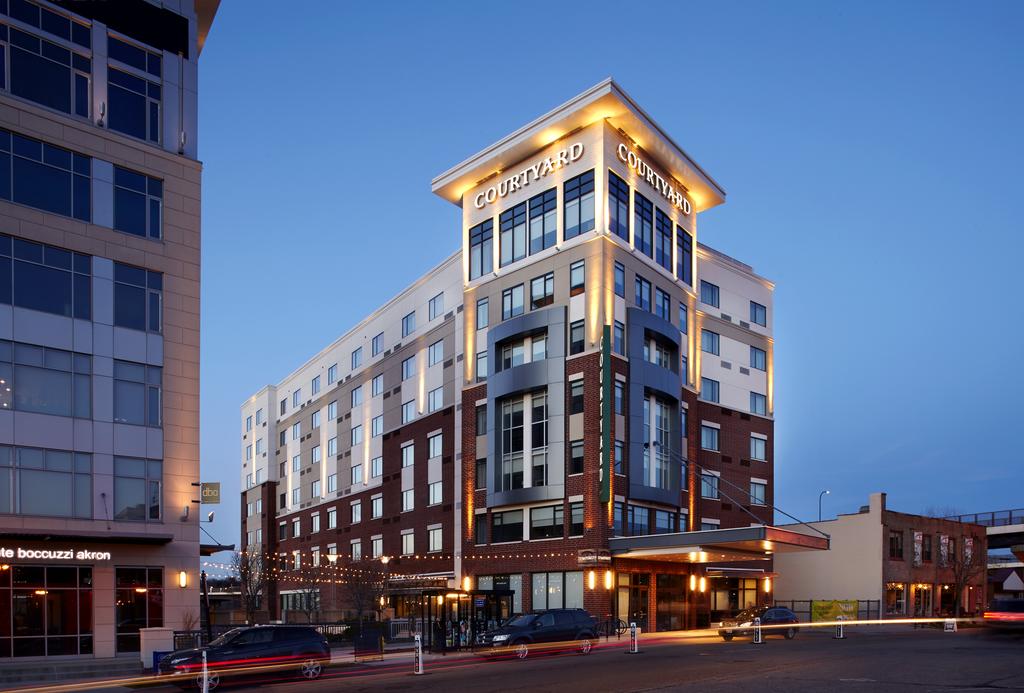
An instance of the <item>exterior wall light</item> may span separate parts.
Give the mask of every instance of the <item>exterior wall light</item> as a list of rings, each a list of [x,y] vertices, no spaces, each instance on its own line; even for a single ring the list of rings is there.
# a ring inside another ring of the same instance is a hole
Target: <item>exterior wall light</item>
[[[707,585],[706,584],[706,578],[702,576],[702,577],[699,578],[699,590],[701,593],[705,593]]]
[[[691,574],[689,580],[689,588],[691,592],[696,590],[697,586],[697,578],[695,574]]]
[[[462,590],[468,592],[471,588],[471,577],[467,575],[463,577],[462,584]]]
[[[185,570],[181,570],[178,574],[178,584],[180,588],[187,588],[188,584],[188,575]]]
[[[588,588],[593,591],[596,587],[596,571],[590,570],[588,573]]]
[[[763,582],[764,582],[763,588],[765,593],[770,593],[772,588],[772,581],[770,577],[766,577]]]
[[[611,590],[613,586],[614,578],[614,573],[610,570],[606,570],[604,578],[604,586],[606,590]]]

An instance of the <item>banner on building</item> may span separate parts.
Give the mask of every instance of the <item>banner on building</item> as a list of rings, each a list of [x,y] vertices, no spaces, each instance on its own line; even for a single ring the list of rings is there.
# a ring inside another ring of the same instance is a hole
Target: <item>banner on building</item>
[[[972,565],[973,551],[973,537],[964,537],[964,565]]]
[[[922,554],[923,532],[919,531],[913,531],[913,567],[920,567],[922,564]]]
[[[813,600],[811,604],[811,622],[835,621],[841,616],[846,620],[852,620],[856,619],[858,612],[858,604],[857,600]]]
[[[941,567],[947,567],[949,564],[949,537],[946,535],[940,535],[939,540],[939,562]]]

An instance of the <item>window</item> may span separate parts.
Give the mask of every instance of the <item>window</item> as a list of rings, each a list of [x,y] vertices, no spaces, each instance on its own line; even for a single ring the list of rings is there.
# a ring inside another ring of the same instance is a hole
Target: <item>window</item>
[[[314,411],[311,416],[311,430],[314,430],[320,427],[321,423],[321,411]]]
[[[410,511],[414,509],[414,493],[413,489],[402,490],[402,511],[405,512]]]
[[[404,381],[416,375],[416,355],[407,358],[402,361],[402,380]]]
[[[442,409],[444,405],[444,390],[442,386],[428,392],[428,412],[433,412]]]
[[[250,462],[253,458],[253,449],[251,444],[246,446],[245,459]],[[251,482],[246,486],[251,487]]]
[[[382,394],[384,387],[384,382],[383,373],[374,377],[371,382],[371,396],[378,396]]]
[[[335,529],[337,526],[337,508],[330,508],[327,512],[327,529]]]
[[[668,293],[656,287],[654,291],[655,298],[654,307],[654,311],[657,316],[663,320],[670,321],[671,305],[671,301]]]
[[[762,438],[751,436],[750,439],[750,456],[752,460],[765,461],[766,457],[767,441]]]
[[[431,321],[440,316],[444,313],[444,294],[442,292],[430,299],[428,303],[428,321]]]
[[[428,442],[428,459],[433,459],[441,456],[443,447],[443,434],[439,433],[428,437],[427,444]]]
[[[585,322],[581,320],[571,323],[569,331],[569,351],[570,355],[582,353],[585,348]]]
[[[378,478],[382,476],[382,457],[376,457],[371,460],[371,468],[370,466],[371,474],[371,478]]]
[[[487,514],[477,514],[473,520],[474,542],[477,545],[483,545],[487,543]]]
[[[336,420],[338,415],[338,405],[337,400],[333,400],[328,404],[327,411],[327,416],[329,420]]]
[[[763,350],[753,346],[750,346],[750,366],[755,369],[765,371],[766,369],[766,352]]]
[[[382,517],[383,513],[383,502],[382,495],[376,495],[371,498],[371,519],[378,519]]]
[[[903,536],[903,532],[896,530],[889,530],[889,558],[895,560],[904,560]]]
[[[443,546],[443,541],[442,530],[440,527],[428,528],[428,552],[438,552],[442,550]]]
[[[701,494],[703,498],[712,499],[719,499],[719,477],[713,474],[703,473],[701,476]]]
[[[288,530],[287,529],[287,523],[282,521],[279,525],[279,529],[278,534],[279,540],[287,539]]]
[[[7,341],[0,342],[0,409],[91,419],[92,390],[91,385],[92,359],[90,355]],[[159,394],[160,382],[160,368],[155,368],[150,371],[140,364],[141,376],[134,370],[118,368],[119,361],[115,361],[115,415],[129,415],[121,410],[131,404],[142,408],[130,413],[131,422],[151,426],[149,415],[155,416],[153,425],[160,426]],[[146,410],[147,394],[146,375],[155,380],[156,401],[150,412]],[[124,381],[128,378],[141,377],[141,383]]]
[[[256,440],[256,454],[263,454],[265,451],[264,439],[261,438]]]
[[[502,313],[503,321],[523,314],[524,308],[523,302],[524,300],[524,286],[521,284],[502,291]]]
[[[352,351],[350,357],[351,364],[351,368],[353,371],[357,369],[361,366],[362,360],[362,346]]]
[[[327,376],[328,385],[334,384],[337,380],[337,371],[338,367],[336,363],[328,367]]]
[[[625,326],[620,321],[615,321],[613,327],[613,343],[612,348],[613,352],[621,355],[625,355]]]
[[[311,496],[314,500],[321,497],[321,481],[319,479],[312,481],[311,490]],[[314,525],[317,529],[314,529],[315,532],[318,528],[319,517],[317,515],[315,525]]]
[[[443,340],[439,340],[428,347],[428,366],[432,366],[442,362],[444,359],[444,345]]]
[[[563,187],[564,223],[564,238],[569,239],[592,230],[595,226],[594,182],[594,171],[592,170],[566,181]]]
[[[629,238],[629,187],[623,180],[613,173],[609,172],[608,208],[610,232],[628,242]]]
[[[922,539],[922,562],[932,562],[932,535],[923,532]]]
[[[474,488],[477,490],[487,489],[486,478],[486,458],[481,458],[476,460],[475,471],[475,476],[474,480],[475,484]]]
[[[1,446],[0,451],[0,513],[92,519],[92,458],[91,454],[33,448]],[[137,501],[139,507],[124,508],[128,516],[114,519],[147,520],[146,503],[145,460],[138,460],[143,466],[140,480],[115,478],[115,491],[122,489],[120,499],[126,502]],[[159,486],[160,480],[159,461],[153,471],[155,483]],[[127,471],[115,464],[115,474],[119,477]],[[159,519],[159,489],[157,489],[156,508],[157,516],[151,519]],[[128,476],[135,476],[134,470],[127,470]],[[127,491],[123,488],[125,484],[132,486]],[[136,489],[136,483],[142,486]]]
[[[371,421],[371,437],[380,437],[383,433],[383,415],[379,415],[372,418]]]
[[[649,508],[632,505],[627,505],[627,525],[630,535],[635,536],[640,536],[649,534],[650,528],[649,516],[650,512]]]
[[[653,204],[646,198],[634,190],[634,245],[636,249],[648,256],[653,257],[652,247],[653,227]]]
[[[294,455],[292,459],[292,472],[299,472],[301,469],[301,455]]]
[[[669,511],[657,510],[653,510],[654,520],[653,534],[671,533],[675,531],[675,514]]]
[[[120,167],[114,166],[113,229],[146,238],[160,239],[162,235],[162,194],[163,184],[161,180]]]
[[[415,310],[402,317],[402,337],[404,338],[416,330],[416,317]]]
[[[645,311],[651,311],[651,283],[639,276],[635,278],[635,305]]]
[[[688,309],[685,303],[679,303],[679,326],[681,333],[686,334],[688,333]]]
[[[564,530],[563,505],[552,506],[530,509],[530,540],[540,539],[559,538],[564,537]]]
[[[677,250],[677,279],[688,285],[692,286],[693,282],[693,239],[691,234],[682,228],[677,226],[676,229],[677,234],[676,238]]]
[[[570,517],[569,536],[582,536],[584,532],[585,521],[584,506],[583,502],[579,502],[570,504]]]
[[[292,440],[298,440],[301,436],[301,422],[295,422],[291,428],[292,436]]]
[[[614,293],[619,296],[625,298],[625,268],[620,262],[614,262]]]
[[[162,274],[115,262],[114,267],[114,322],[115,326],[144,331],[161,332],[162,292]],[[16,293],[14,305],[18,305],[18,298]],[[17,268],[16,266],[15,286],[17,286]]]
[[[405,424],[410,422],[416,417],[415,400],[410,400],[402,404],[401,415],[401,423]]]
[[[532,590],[533,608],[536,610],[562,608],[582,608],[583,602],[583,571],[575,571],[574,572],[532,573]],[[541,619],[548,618],[550,622],[543,625],[556,625],[554,614],[549,614]],[[560,622],[556,624],[561,626]]]
[[[541,361],[547,358],[547,338],[545,334],[536,334],[530,339],[531,353],[531,362]]]
[[[523,530],[524,514],[522,510],[498,512],[493,513],[493,519],[492,542],[497,543],[517,541],[523,541]]]
[[[352,561],[357,561],[362,560],[362,555],[361,540],[356,539],[350,541],[350,556]]]
[[[401,536],[402,544],[402,555],[407,556],[414,555],[415,551],[415,535],[413,530],[403,531]]]
[[[91,63],[89,56],[12,27],[4,27],[4,38],[8,43],[10,84],[5,84],[0,79],[0,86],[7,86],[12,94],[68,114],[89,118]],[[10,9],[11,17],[87,49],[91,46],[90,28],[46,8],[41,8],[32,3],[16,1]]]
[[[287,431],[282,429],[279,433],[279,446],[284,447],[286,444],[286,439]]]
[[[585,261],[581,260],[570,264],[570,296],[575,296],[584,293],[585,289]]]
[[[620,415],[624,415],[624,401],[625,403],[624,388],[625,384],[621,381],[616,380],[613,385],[613,391],[614,413]]]
[[[162,95],[161,56],[108,34],[108,53],[111,63],[108,67],[108,93],[109,111],[107,115],[107,126],[111,129],[141,139],[159,143],[161,139],[161,99]],[[114,61],[135,69],[134,74],[114,66]],[[141,75],[152,75],[157,80],[151,81]]]
[[[327,486],[327,493],[335,493],[337,490],[337,474],[336,473],[328,475]]]
[[[443,490],[442,487],[442,482],[441,481],[430,483],[428,487],[429,497],[428,505],[434,505],[442,503]]]
[[[357,425],[352,427],[351,431],[351,435],[350,442],[351,446],[355,446],[361,444],[363,441],[363,430],[361,425]]]
[[[582,474],[584,470],[584,442],[580,440],[570,442],[570,456],[569,475]]]
[[[382,350],[383,346],[383,332],[377,334],[372,338],[371,343],[371,356],[375,356],[379,354]]]
[[[614,473],[619,474],[624,474],[624,445],[622,441],[615,440],[614,445]]]
[[[506,370],[521,365],[525,362],[526,344],[522,341],[518,341],[507,343],[502,345],[501,349],[502,357],[502,370]]]
[[[297,408],[301,405],[301,389],[296,389],[292,394],[292,407]]]
[[[533,279],[530,284],[531,288],[531,309],[536,309],[544,306],[549,305],[553,302],[553,289],[554,273],[550,273]]]
[[[527,222],[527,204],[525,202],[501,213],[499,220],[500,246],[500,266],[505,266],[526,256],[527,251],[526,244]]]
[[[701,427],[701,446],[703,450],[719,451],[719,429],[711,426],[703,425]]]
[[[762,415],[766,415],[766,395],[754,392],[750,392],[750,409],[751,413]]]
[[[673,223],[669,216],[660,210],[662,209],[655,209],[655,261],[666,270],[671,273],[673,269],[672,264],[672,239]]]
[[[489,303],[488,298],[480,298],[476,304],[476,330],[487,328],[489,324]]]
[[[530,219],[529,224],[530,246],[529,252],[533,254],[555,245],[557,237],[557,188],[552,188],[534,197],[529,200],[529,213]]]
[[[255,414],[255,422],[257,426],[263,424],[265,417],[263,408],[258,408]]]
[[[479,382],[486,380],[488,373],[488,351],[477,352],[475,359],[476,363],[476,381]]]
[[[715,307],[719,307],[719,299],[720,291],[718,286],[707,281],[701,280],[700,285],[700,300],[704,303]]]
[[[410,467],[414,464],[415,452],[415,447],[414,443],[407,443],[401,447],[401,454],[402,468]]]
[[[750,301],[750,322],[763,326],[766,326],[767,307],[754,301]]]
[[[151,460],[123,457],[114,457],[114,507],[113,511],[114,521],[160,521],[162,517],[162,462],[158,460]]]
[[[356,501],[351,504],[350,509],[350,516],[351,524],[356,524],[361,522],[361,501]]]
[[[720,336],[718,333],[705,329],[701,329],[701,348],[703,352],[712,354],[719,355],[720,351]]]
[[[717,403],[719,402],[719,388],[720,384],[717,380],[701,377],[701,387],[700,398],[706,401]]]
[[[584,411],[584,381],[581,379],[571,381],[569,388],[570,388],[570,414],[582,414]]]
[[[350,391],[350,406],[354,408],[361,405],[363,401],[362,392],[362,386],[357,386]]]
[[[115,649],[119,653],[140,651],[140,629],[151,627],[160,627],[164,625],[164,568],[140,567],[135,568],[115,567],[114,572],[114,586],[112,602],[117,605],[112,615],[117,624],[116,628]],[[65,611],[64,620],[54,611],[62,604],[66,609],[74,596],[70,591],[65,595],[50,593],[46,596],[48,616],[47,621],[49,634],[66,632],[65,627],[72,632],[76,631],[74,614]],[[87,586],[92,584],[92,569],[81,567],[79,571],[80,584]],[[60,642],[64,638],[47,638],[49,653],[53,654],[55,645],[64,653],[66,645]],[[83,590],[78,595],[84,599],[78,605],[86,610],[92,600],[90,592]],[[85,611],[79,623],[81,628],[92,624],[88,611]],[[52,579],[59,569],[53,566],[47,568],[47,579]],[[91,643],[88,648],[89,655],[93,652]],[[81,644],[84,649],[86,642],[84,638]]]
[[[287,406],[287,398],[280,400],[279,411],[279,416],[284,416],[286,412]]]
[[[493,271],[493,253],[492,249],[493,223],[491,218],[469,229],[470,265],[470,281]]]
[[[766,483],[761,481],[751,480],[750,485],[750,503],[754,505],[766,506]]]

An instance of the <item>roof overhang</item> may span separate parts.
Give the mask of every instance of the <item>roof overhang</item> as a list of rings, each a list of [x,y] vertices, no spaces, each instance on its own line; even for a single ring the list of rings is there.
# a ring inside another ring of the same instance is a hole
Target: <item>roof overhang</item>
[[[204,45],[215,15],[220,4],[220,0],[195,0],[195,8],[197,20],[197,53],[201,54]]]
[[[748,527],[611,538],[608,543],[613,557],[702,564],[729,561],[764,560],[775,554],[829,549],[828,537],[804,534],[771,526],[758,525]]]
[[[726,195],[724,189],[716,182],[610,78],[608,78],[433,179],[432,192],[461,207],[463,193],[495,174],[520,162],[569,133],[582,129],[597,121],[606,120],[613,128],[622,130],[640,147],[650,155],[686,188],[698,213],[723,203]]]
[[[200,557],[208,557],[224,551],[234,551],[236,545],[232,544],[200,544]]]

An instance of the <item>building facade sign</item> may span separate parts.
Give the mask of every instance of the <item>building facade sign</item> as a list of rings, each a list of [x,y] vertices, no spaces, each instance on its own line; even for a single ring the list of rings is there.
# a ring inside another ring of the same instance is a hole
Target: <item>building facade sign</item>
[[[111,552],[68,549],[28,549],[21,547],[12,548],[0,547],[0,559],[35,560],[98,562],[111,561]]]
[[[682,190],[677,189],[671,182],[664,179],[624,143],[619,143],[617,151],[618,158],[674,206],[686,215],[691,215],[692,207]]]
[[[476,195],[474,199],[474,205],[475,209],[481,209],[497,200],[528,186],[531,182],[536,181],[579,160],[582,156],[584,151],[584,145],[579,142],[570,145],[553,156],[546,157],[516,173],[503,179],[496,185],[490,187]]]
[[[916,568],[922,565],[922,554],[923,532],[919,531],[913,531],[913,564]]]
[[[202,504],[219,504],[221,495],[220,482],[201,482],[201,500]]]

